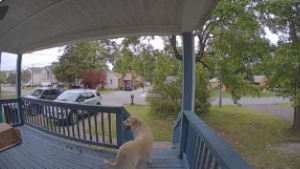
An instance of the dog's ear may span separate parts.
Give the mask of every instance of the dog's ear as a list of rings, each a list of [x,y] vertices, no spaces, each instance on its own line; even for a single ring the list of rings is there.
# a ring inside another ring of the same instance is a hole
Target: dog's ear
[[[136,119],[133,119],[132,123],[132,127],[134,127],[138,125],[139,121],[139,120],[135,118]]]

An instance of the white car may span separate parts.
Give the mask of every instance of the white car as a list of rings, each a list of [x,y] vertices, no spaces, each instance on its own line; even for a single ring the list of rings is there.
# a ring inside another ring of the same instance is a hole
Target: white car
[[[101,101],[102,97],[101,96],[97,90],[87,89],[74,89],[70,90],[67,90],[62,93],[54,100],[52,101],[57,102],[61,102],[76,103],[80,104],[97,105],[101,105]],[[77,123],[79,119],[78,115],[83,115],[89,112],[78,110],[73,110],[69,109],[68,112],[64,112],[67,110],[62,110],[62,109],[58,107],[59,108],[54,108],[49,111],[48,111],[47,115],[48,117],[53,119],[60,124],[64,124],[66,123],[72,125]]]

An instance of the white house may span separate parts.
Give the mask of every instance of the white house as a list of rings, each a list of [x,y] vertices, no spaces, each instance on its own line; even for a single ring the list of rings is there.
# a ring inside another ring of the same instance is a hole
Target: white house
[[[42,86],[46,86],[52,83],[58,82],[57,81],[53,73],[53,70],[54,66],[45,66],[41,72],[41,77],[40,82]]]
[[[123,75],[119,73],[108,71],[106,73],[106,84],[104,88],[109,89],[120,89],[118,88],[123,87]]]

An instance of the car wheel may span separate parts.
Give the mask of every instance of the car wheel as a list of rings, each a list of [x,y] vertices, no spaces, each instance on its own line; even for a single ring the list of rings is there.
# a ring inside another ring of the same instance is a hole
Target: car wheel
[[[78,115],[77,111],[71,111],[68,116],[68,120],[69,124],[73,125],[77,123],[78,121]]]

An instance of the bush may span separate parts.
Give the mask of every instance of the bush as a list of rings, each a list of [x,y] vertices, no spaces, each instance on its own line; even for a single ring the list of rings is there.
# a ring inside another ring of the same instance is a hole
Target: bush
[[[169,117],[176,118],[181,110],[182,102],[182,73],[180,72],[176,81],[168,83],[163,83],[159,84],[149,92],[145,100],[150,104],[150,108],[151,114],[158,118],[165,118]],[[211,106],[210,101],[210,92],[208,88],[208,74],[207,70],[200,65],[197,65],[196,74],[196,78],[195,101],[195,111],[198,115],[202,115],[208,112],[209,107]]]

